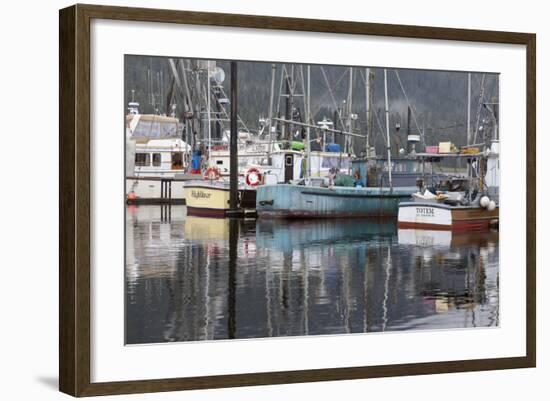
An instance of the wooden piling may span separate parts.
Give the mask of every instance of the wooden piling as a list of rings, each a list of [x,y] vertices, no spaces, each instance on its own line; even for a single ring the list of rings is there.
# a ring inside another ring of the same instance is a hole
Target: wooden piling
[[[227,213],[228,216],[237,217],[240,213],[238,206],[238,146],[237,105],[237,62],[232,61],[230,65],[231,70],[230,75],[231,94],[230,123],[230,209]]]

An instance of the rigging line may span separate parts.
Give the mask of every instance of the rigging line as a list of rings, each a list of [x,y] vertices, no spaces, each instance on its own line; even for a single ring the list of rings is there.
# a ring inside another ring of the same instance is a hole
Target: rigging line
[[[384,131],[381,125],[378,114],[373,110],[372,110],[374,106],[374,102],[372,103],[370,107],[371,107],[371,114],[375,116],[375,119],[378,125],[380,132],[374,130],[374,133],[377,134],[377,137],[380,137],[381,134],[383,139],[384,135]],[[360,69],[360,74],[363,81],[363,84],[366,84],[366,74],[364,74]],[[368,124],[368,120],[364,123]]]
[[[328,78],[324,69],[322,66],[320,66],[321,70],[323,76],[333,103],[334,108],[338,111],[338,107],[328,80]],[[338,118],[341,125],[343,127],[345,126],[341,117],[341,114],[337,112]]]
[[[481,78],[480,89],[478,105],[476,120],[476,125],[473,138],[473,142],[476,143],[477,139],[477,134],[478,134],[480,115],[481,117],[482,106],[484,102],[484,96],[485,78],[485,74],[483,74]]]
[[[324,107],[322,100],[327,96],[327,95],[326,91],[325,93],[318,98],[317,97],[317,102],[318,104],[313,106],[313,110],[315,110],[310,114],[315,115],[319,112],[322,107]],[[336,82],[334,86],[335,87],[337,87],[342,80],[346,75],[346,71],[344,71],[340,76]]]
[[[431,131],[448,129],[457,128],[465,126],[465,124],[463,123],[458,123],[456,124],[447,126],[439,127],[434,127],[429,128],[427,127],[423,129],[426,131]]]
[[[295,79],[294,78],[294,64],[291,65],[291,69],[290,76],[288,72],[285,67],[284,70],[285,74],[284,79],[285,81],[288,85],[288,93],[284,96],[289,98],[295,96],[295,91],[297,83]]]
[[[295,66],[293,63],[291,66],[290,85],[289,84],[290,95],[295,96],[295,91],[297,83],[297,80],[294,79],[295,71]]]
[[[414,107],[412,106],[406,93],[403,85],[401,79],[397,70],[394,70],[396,76],[399,83],[400,87],[407,102],[407,103],[411,110],[411,114],[420,136],[424,145],[425,145],[425,141],[424,136],[420,128],[416,118],[416,115]]]
[[[169,59],[170,67],[173,75],[173,79],[175,83],[179,90],[173,90],[170,102],[171,105],[176,99],[183,99],[184,109],[185,107],[185,103],[188,102],[185,94],[184,87],[180,79],[178,71],[178,64],[175,63],[173,59]]]
[[[251,132],[246,125],[242,119],[239,114],[237,114],[237,118],[239,122],[242,126],[245,131],[250,133]],[[223,87],[220,84],[219,88],[221,93],[227,98],[227,95]],[[229,120],[229,117],[225,108],[222,104],[218,101],[224,113]]]
[[[315,98],[316,104],[312,106],[310,106],[311,108],[311,113],[309,113],[313,116],[317,115],[321,109],[325,106],[323,101],[328,94],[331,94],[329,93],[324,92],[321,96]],[[336,81],[334,85],[334,87],[338,86],[342,80],[346,75],[346,71],[344,71]],[[279,93],[281,93],[282,89],[282,84],[283,80],[281,77],[281,85],[280,83]],[[277,110],[277,115],[279,114],[279,110]],[[313,117],[312,120],[314,120]]]
[[[378,113],[373,111],[373,113],[372,113],[375,117],[375,122],[376,120],[379,130],[380,131],[375,131],[378,135],[376,136],[380,139],[381,137],[383,142],[384,134],[384,130],[381,124],[381,122],[379,118]]]
[[[284,76],[286,68],[285,64],[282,64],[280,79],[279,92],[278,90],[277,103],[276,112],[275,116],[279,117],[280,113],[280,106],[282,90],[284,80]],[[278,132],[277,134],[278,129],[278,125],[276,125],[275,126],[275,135],[276,139],[278,136]],[[273,116],[270,116],[270,119],[273,119]],[[275,124],[278,124],[278,122],[275,122]]]
[[[306,92],[304,82],[303,65],[300,65],[299,74],[300,72],[301,84],[302,92],[303,96],[302,97],[303,103],[303,107],[304,115],[307,108],[306,101]],[[304,119],[308,124],[311,122]],[[309,118],[309,116],[306,116],[306,118]]]
[[[317,102],[318,104],[313,106],[312,109],[313,109],[310,113],[311,116],[315,116],[321,109],[322,107],[326,107],[323,104],[322,100],[327,96],[327,92],[325,92],[325,93],[317,98]],[[340,76],[334,85],[334,87],[337,87],[345,76],[347,75],[347,71],[344,71]],[[313,117],[312,120],[314,120]],[[334,98],[333,101],[334,103]]]

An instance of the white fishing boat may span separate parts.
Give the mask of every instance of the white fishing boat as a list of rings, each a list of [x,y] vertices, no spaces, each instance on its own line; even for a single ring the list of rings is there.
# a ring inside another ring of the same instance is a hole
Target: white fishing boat
[[[181,139],[181,128],[177,118],[152,114],[139,114],[137,102],[131,102],[129,108],[130,112],[126,118],[126,195],[128,203],[161,203],[165,202],[176,203],[185,203],[185,198],[183,188],[183,181],[192,178],[186,171],[189,160],[190,146]]]

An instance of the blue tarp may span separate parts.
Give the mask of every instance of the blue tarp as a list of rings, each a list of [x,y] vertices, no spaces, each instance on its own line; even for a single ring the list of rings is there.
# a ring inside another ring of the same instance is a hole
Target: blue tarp
[[[194,151],[193,154],[191,164],[192,169],[197,170],[199,170],[200,169],[201,159],[200,153],[198,151]]]
[[[326,145],[326,151],[331,152],[340,152],[340,145],[336,143],[329,143],[327,144]]]

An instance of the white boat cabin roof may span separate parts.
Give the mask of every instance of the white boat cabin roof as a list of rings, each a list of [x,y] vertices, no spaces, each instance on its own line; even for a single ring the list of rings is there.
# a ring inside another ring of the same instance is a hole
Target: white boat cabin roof
[[[136,151],[177,151],[190,152],[191,146],[181,139],[177,138],[167,138],[163,139],[151,139],[145,143],[136,143]]]

